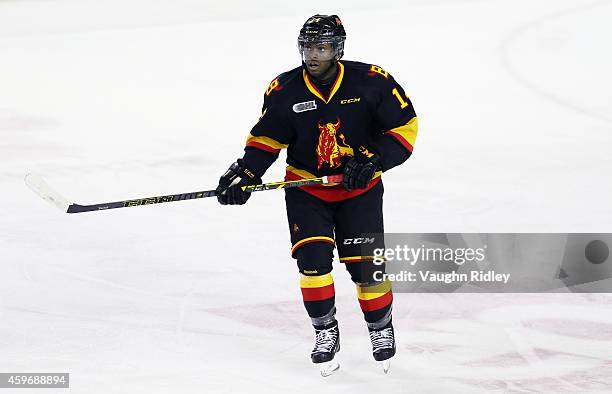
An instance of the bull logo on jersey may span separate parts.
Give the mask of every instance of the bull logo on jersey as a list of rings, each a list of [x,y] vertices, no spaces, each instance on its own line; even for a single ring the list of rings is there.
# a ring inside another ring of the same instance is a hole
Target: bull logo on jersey
[[[316,150],[318,158],[317,163],[317,169],[321,169],[326,162],[331,170],[340,167],[343,156],[354,156],[354,150],[346,143],[344,134],[338,132],[341,126],[340,120],[338,117],[335,123],[318,123],[319,133],[318,145]]]

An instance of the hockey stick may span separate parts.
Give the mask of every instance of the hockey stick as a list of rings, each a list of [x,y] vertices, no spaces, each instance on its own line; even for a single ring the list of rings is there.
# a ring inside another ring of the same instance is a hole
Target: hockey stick
[[[104,203],[100,203],[89,205],[82,205],[71,202],[62,196],[53,189],[39,176],[35,174],[27,174],[24,179],[27,186],[42,198],[67,213],[77,213],[112,209],[187,200],[203,198],[216,196],[215,190],[201,191],[169,195],[165,195]],[[333,175],[316,178],[306,179],[291,181],[274,182],[248,186],[242,186],[242,190],[251,192],[323,184],[338,183],[342,182],[342,175]]]

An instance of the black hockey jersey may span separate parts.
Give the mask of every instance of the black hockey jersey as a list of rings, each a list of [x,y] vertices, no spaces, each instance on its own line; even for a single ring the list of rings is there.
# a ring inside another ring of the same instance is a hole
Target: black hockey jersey
[[[287,170],[286,181],[342,173],[346,161],[359,152],[375,151],[380,154],[382,170],[385,171],[404,162],[412,153],[418,128],[417,119],[413,106],[402,88],[387,71],[378,66],[350,61],[340,61],[336,78],[327,95],[321,92],[301,66],[280,75],[271,82],[265,94],[261,117],[252,129],[246,141],[244,164],[261,176],[278,156],[281,149],[287,149]],[[326,201],[339,201],[365,192],[380,180],[380,171],[367,189],[359,189],[348,192],[340,186],[319,185],[304,187],[304,190]]]

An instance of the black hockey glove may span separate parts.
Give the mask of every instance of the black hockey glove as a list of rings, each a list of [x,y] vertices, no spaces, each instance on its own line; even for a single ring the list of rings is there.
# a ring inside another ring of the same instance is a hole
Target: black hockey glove
[[[251,192],[246,192],[241,189],[241,186],[245,186],[259,184],[261,183],[261,179],[255,176],[253,172],[243,166],[242,160],[238,158],[237,162],[234,162],[226,172],[220,177],[219,184],[216,189],[217,200],[223,205],[244,205],[251,196]]]
[[[369,150],[363,147],[360,147],[358,153],[347,162],[344,170],[343,185],[347,191],[351,191],[354,189],[366,189],[377,170],[380,170],[380,155]]]

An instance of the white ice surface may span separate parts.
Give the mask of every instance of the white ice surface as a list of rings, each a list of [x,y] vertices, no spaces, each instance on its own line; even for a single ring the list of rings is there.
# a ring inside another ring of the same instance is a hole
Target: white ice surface
[[[0,372],[70,372],[73,393],[394,392],[435,393],[612,392],[612,298],[607,295],[477,295],[395,294],[398,353],[389,376],[384,376],[371,357],[367,335],[349,277],[339,263],[334,275],[342,333],[341,372],[324,381],[308,361],[313,331],[302,307],[295,263],[288,256],[289,243],[282,192],[259,193],[244,207],[222,207],[211,199],[76,215],[62,214],[30,191],[22,181],[25,173],[36,172],[69,199],[82,204],[212,188],[230,162],[240,155],[246,134],[260,113],[262,93],[275,75],[298,64],[295,41],[298,27],[313,13],[339,13],[347,28],[346,58],[381,64],[403,84],[419,115],[421,128],[414,155],[407,164],[385,175],[385,225],[388,232],[610,232],[612,202],[612,108],[611,1],[493,0],[489,1],[413,0],[390,2],[313,0],[299,4],[267,0],[256,2],[150,1],[0,0]],[[284,167],[280,159],[264,179],[280,180]]]

